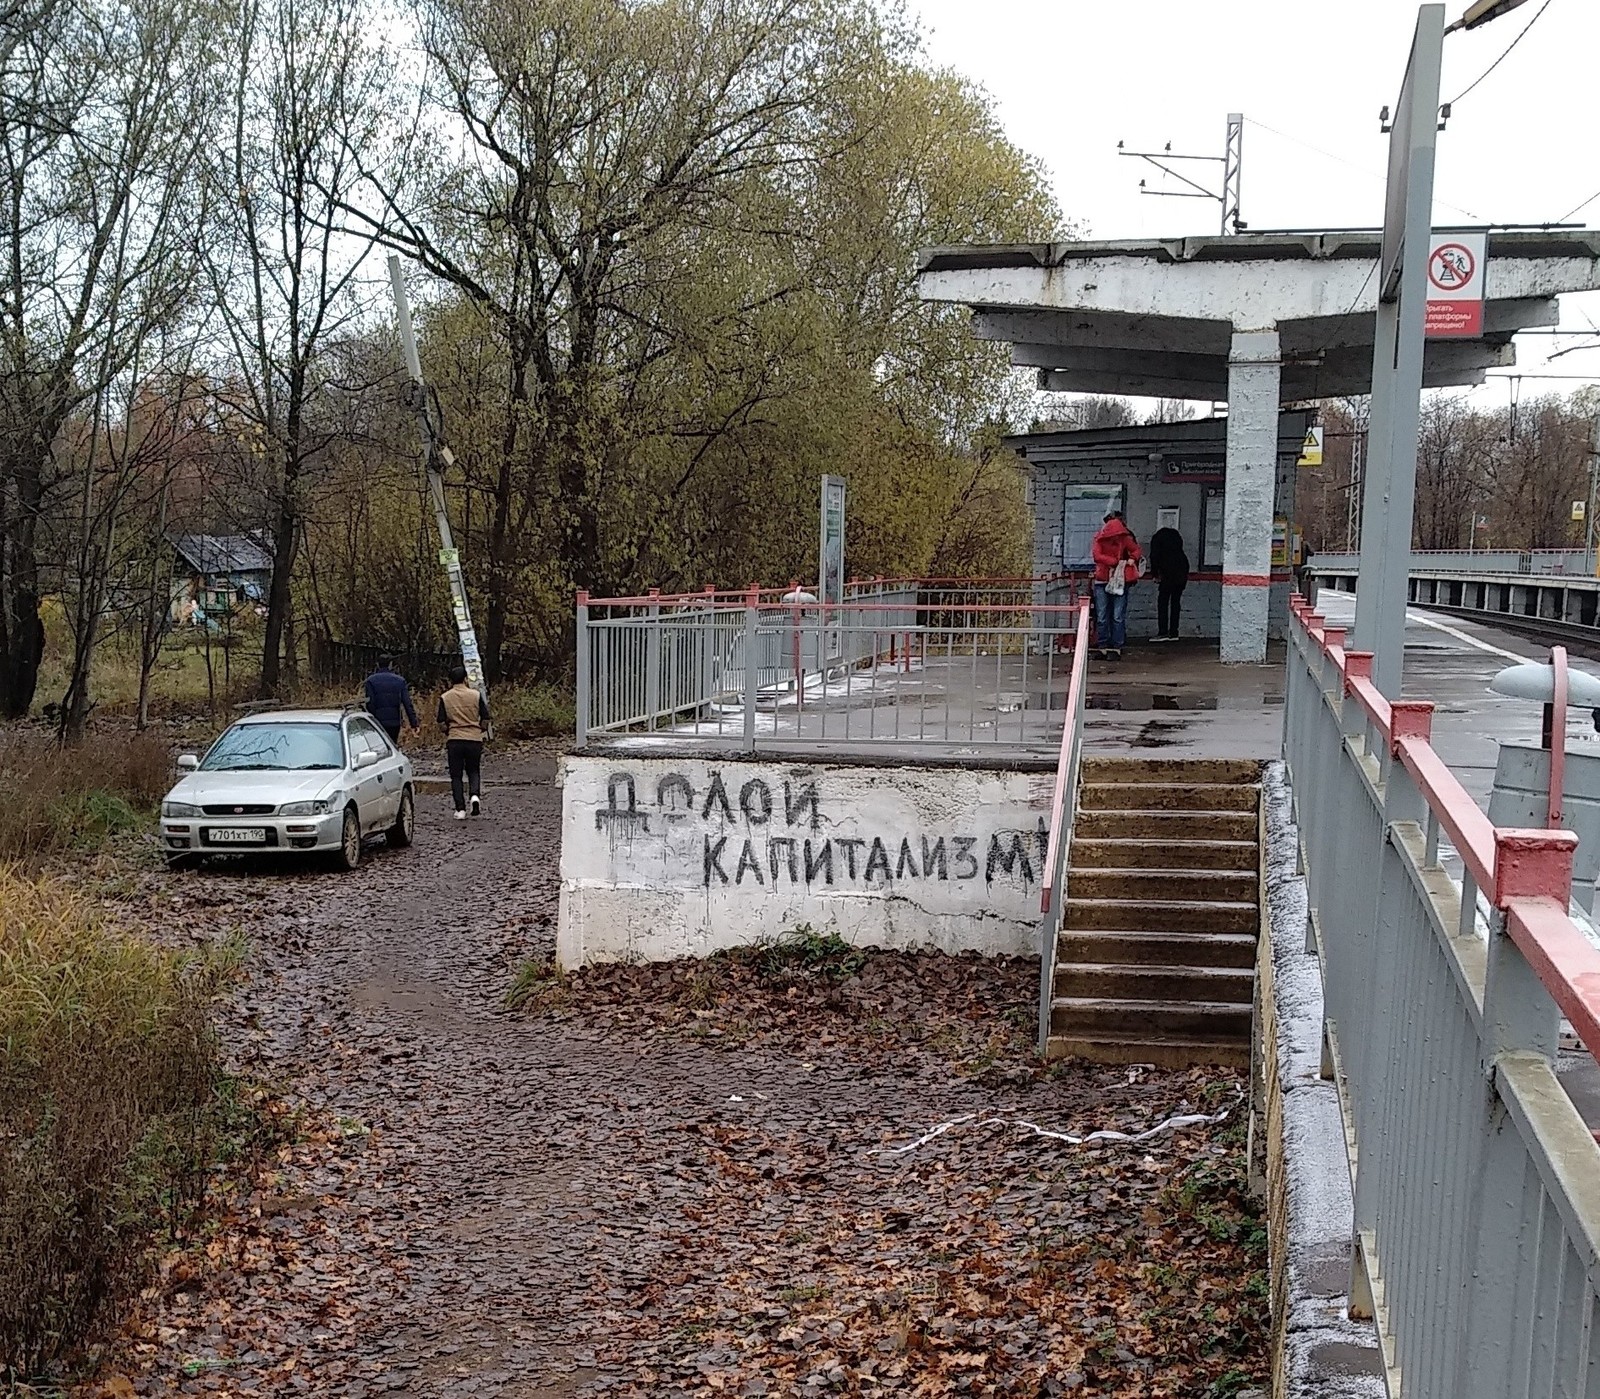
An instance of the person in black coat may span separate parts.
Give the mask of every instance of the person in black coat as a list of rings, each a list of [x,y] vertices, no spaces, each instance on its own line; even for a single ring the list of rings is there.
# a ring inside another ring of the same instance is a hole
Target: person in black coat
[[[393,744],[398,745],[403,719],[407,720],[413,732],[418,730],[419,724],[407,684],[403,677],[393,671],[391,657],[382,654],[378,661],[378,669],[364,681],[365,700],[368,712],[387,734]]]
[[[1149,569],[1158,581],[1157,607],[1158,613],[1158,634],[1154,639],[1162,642],[1178,639],[1181,598],[1189,578],[1190,566],[1180,533],[1172,527],[1164,527],[1154,532],[1149,549]]]

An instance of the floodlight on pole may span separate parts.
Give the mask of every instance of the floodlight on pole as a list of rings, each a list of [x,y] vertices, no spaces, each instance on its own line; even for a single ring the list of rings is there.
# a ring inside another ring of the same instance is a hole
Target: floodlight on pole
[[[1461,18],[1449,25],[1445,31],[1447,34],[1459,30],[1472,30],[1496,19],[1525,3],[1525,0],[1478,0],[1471,4]]]

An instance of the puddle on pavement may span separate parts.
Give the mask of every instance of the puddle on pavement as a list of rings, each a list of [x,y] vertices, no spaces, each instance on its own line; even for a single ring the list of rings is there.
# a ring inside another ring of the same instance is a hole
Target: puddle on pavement
[[[1085,698],[1085,708],[1092,710],[1108,710],[1128,712],[1143,712],[1152,710],[1213,711],[1219,707],[1216,695],[1195,695],[1152,693],[1143,695],[1130,692],[1091,692]],[[1052,708],[1063,707],[1065,697],[1052,696]]]

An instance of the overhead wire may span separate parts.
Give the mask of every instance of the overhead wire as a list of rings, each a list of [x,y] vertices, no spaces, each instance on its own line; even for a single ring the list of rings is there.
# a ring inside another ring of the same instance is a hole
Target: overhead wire
[[[1553,0],[1545,0],[1527,23],[1510,42],[1497,58],[1471,84],[1447,104],[1453,107],[1485,80],[1510,54],[1538,21],[1549,7]]]
[[[1303,139],[1282,131],[1246,113],[1246,120],[1258,127],[1293,144],[1300,146],[1336,163],[1343,165],[1362,174],[1368,178],[1380,181],[1387,181],[1387,175],[1326,150]],[[1484,221],[1482,215],[1434,195],[1436,204],[1452,210],[1474,220]]]
[[[1556,222],[1566,222],[1595,202],[1600,199],[1600,190],[1598,190],[1559,218]]]

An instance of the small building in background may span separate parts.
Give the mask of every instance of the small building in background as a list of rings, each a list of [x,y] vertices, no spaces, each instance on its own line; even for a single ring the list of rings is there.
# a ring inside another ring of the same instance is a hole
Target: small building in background
[[[1146,554],[1154,531],[1169,525],[1181,535],[1192,568],[1182,607],[1181,635],[1215,640],[1221,631],[1227,419],[1209,418],[1166,423],[1024,434],[1006,438],[1006,444],[1027,462],[1034,531],[1033,567],[1036,577],[1065,573],[1087,577],[1093,569],[1089,545],[1110,510],[1119,509]],[[1285,635],[1295,559],[1295,471],[1312,413],[1296,409],[1279,415],[1268,635],[1276,638]],[[1131,590],[1127,634],[1132,638],[1153,636],[1157,630],[1155,580],[1146,578]]]
[[[264,607],[270,588],[273,564],[270,540],[262,533],[227,535],[174,535],[169,540],[176,557],[171,618],[176,625],[216,625],[221,617],[237,613],[240,609]]]

